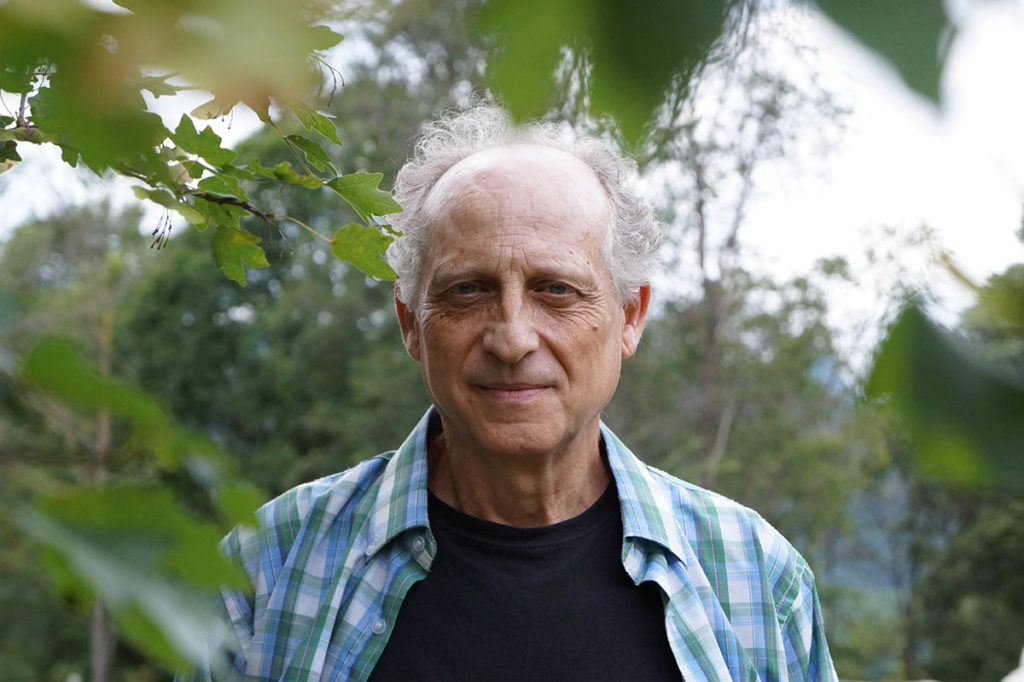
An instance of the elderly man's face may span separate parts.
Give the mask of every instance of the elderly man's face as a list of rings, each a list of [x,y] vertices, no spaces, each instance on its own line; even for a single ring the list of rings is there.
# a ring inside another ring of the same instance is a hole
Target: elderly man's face
[[[425,207],[433,232],[423,267],[423,293],[415,309],[398,303],[400,322],[408,352],[421,363],[426,387],[440,413],[449,444],[475,448],[477,452],[524,456],[570,451],[584,443],[596,443],[599,415],[616,388],[622,359],[632,354],[640,338],[648,296],[646,287],[634,302],[618,303],[601,251],[612,219],[609,198],[591,169],[567,153],[538,146],[489,150],[467,158],[446,173],[431,192]]]

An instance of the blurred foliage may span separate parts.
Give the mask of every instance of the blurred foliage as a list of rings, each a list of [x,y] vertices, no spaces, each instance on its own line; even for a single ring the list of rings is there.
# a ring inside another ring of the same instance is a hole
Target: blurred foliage
[[[319,3],[236,0],[172,3],[155,0],[122,0],[108,12],[73,0],[13,0],[0,5],[0,94],[20,103],[12,116],[0,117],[0,159],[3,171],[19,160],[18,145],[52,143],[61,148],[63,160],[74,167],[80,162],[98,174],[109,171],[143,183],[135,188],[136,197],[154,202],[166,211],[153,233],[155,247],[165,244],[172,226],[171,212],[203,231],[211,227],[215,261],[228,277],[244,286],[246,268],[267,267],[260,239],[239,225],[239,218],[252,215],[268,223],[295,219],[277,212],[273,205],[260,207],[250,202],[248,194],[258,184],[271,183],[278,191],[331,189],[354,209],[364,223],[346,226],[343,242],[305,226],[314,236],[331,245],[333,253],[388,280],[395,276],[380,258],[392,235],[377,217],[401,210],[388,193],[376,188],[381,175],[360,173],[338,174],[322,144],[341,145],[334,121],[317,110],[323,77],[338,78],[321,54],[343,38],[320,22],[323,9]],[[222,147],[220,137],[209,127],[197,129],[192,119],[224,118],[239,102],[250,108],[286,143],[292,158],[269,168],[253,158],[247,165],[235,164],[237,152]],[[194,89],[212,93],[213,99],[183,116],[172,131],[152,109],[143,92],[155,99]]]
[[[896,319],[879,351],[866,390],[869,397],[886,398],[913,444],[923,470],[968,485],[998,485],[1024,491],[1024,383],[984,361],[977,351],[938,328],[917,308],[908,308]],[[977,314],[987,314],[990,300],[1005,295],[997,282],[998,293],[985,296]]]
[[[632,2],[565,0],[551,4],[535,0],[491,0],[478,17],[477,30],[496,36],[500,50],[490,62],[491,85],[518,119],[541,116],[559,99],[552,75],[574,55],[585,55],[585,63],[580,67],[593,81],[589,102],[595,114],[613,117],[627,143],[639,144],[655,118],[651,116],[672,89],[686,88],[707,60],[723,57],[722,48],[748,37],[751,17],[773,8],[773,3],[753,3],[748,0],[719,0],[697,3]],[[899,3],[876,0],[852,3],[845,0],[813,0],[818,9],[870,49],[889,61],[909,87],[937,104],[942,64],[955,33],[941,0]]]
[[[42,563],[64,597],[84,610],[98,598],[126,638],[148,658],[170,668],[213,659],[219,650],[233,645],[232,637],[213,612],[213,594],[221,584],[239,584],[236,569],[215,549],[218,538],[235,523],[253,523],[252,511],[266,496],[237,476],[238,466],[203,435],[180,428],[159,401],[128,383],[109,377],[117,309],[140,273],[139,254],[150,254],[139,231],[138,214],[111,215],[108,208],[74,209],[53,219],[24,226],[4,245],[0,288],[16,310],[1,333],[5,351],[21,357],[0,375],[4,445],[0,458],[8,482],[5,487],[9,521],[39,543]],[[34,584],[39,571],[27,573],[27,559],[3,567],[4,580]],[[38,662],[38,671],[56,670],[74,660],[59,655]],[[15,556],[33,556],[39,551],[11,538]],[[47,334],[61,334],[71,338],[35,341]],[[18,490],[34,491],[30,504]],[[93,359],[88,361],[78,349],[84,348]]]
[[[954,29],[947,15],[943,0],[918,0],[914,2],[890,2],[886,0],[859,0],[853,3],[846,0],[814,0],[817,6],[830,18],[869,48],[889,61],[896,69],[908,87],[935,103],[940,101],[940,78],[945,56],[954,37]]]
[[[486,4],[478,19],[480,31],[497,34],[501,50],[490,64],[492,85],[519,120],[543,114],[559,98],[551,76],[565,57],[565,48],[585,54],[591,75],[590,103],[594,114],[613,116],[628,141],[638,142],[652,113],[664,98],[667,87],[675,79],[686,83],[708,54],[725,29],[731,13],[744,11],[746,3],[713,0],[697,3],[669,3],[652,0],[624,3],[613,0],[564,0],[552,3],[541,0],[494,0]]]

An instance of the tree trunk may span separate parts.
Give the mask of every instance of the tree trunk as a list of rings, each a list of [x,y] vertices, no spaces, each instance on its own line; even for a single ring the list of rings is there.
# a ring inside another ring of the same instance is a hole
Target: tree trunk
[[[90,624],[90,662],[91,682],[106,682],[108,677],[111,642],[104,605],[101,599],[97,598],[93,608]]]
[[[92,613],[90,624],[90,669],[92,682],[107,682],[113,645],[113,640],[102,598],[97,597]],[[112,420],[109,410],[101,410],[96,418],[96,435],[92,473],[93,484],[99,487],[105,485],[109,476],[108,459],[112,435]],[[114,314],[112,306],[108,304],[100,313],[100,318],[97,330],[97,348],[99,369],[104,376],[109,375],[111,369],[114,327]],[[109,303],[108,297],[104,296],[99,300]]]

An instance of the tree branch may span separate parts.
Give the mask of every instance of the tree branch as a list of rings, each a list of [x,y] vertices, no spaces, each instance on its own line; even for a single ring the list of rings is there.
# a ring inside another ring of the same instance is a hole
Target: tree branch
[[[222,196],[200,191],[188,191],[189,195],[214,204],[235,206],[263,220],[268,223],[273,224],[273,220],[278,217],[260,210],[251,204],[236,198],[237,197]]]

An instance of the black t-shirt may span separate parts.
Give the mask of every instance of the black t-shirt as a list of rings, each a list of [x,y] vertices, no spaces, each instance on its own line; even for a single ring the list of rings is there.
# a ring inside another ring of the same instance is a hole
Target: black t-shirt
[[[374,682],[421,680],[559,680],[681,680],[681,676],[666,639],[662,590],[654,583],[635,585],[621,564],[622,522],[614,483],[590,509],[567,521],[539,528],[518,528],[481,520],[462,513],[430,495],[427,513],[439,548],[429,575],[409,590],[385,649],[370,678]]]

